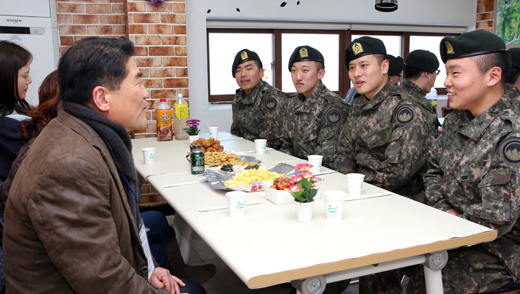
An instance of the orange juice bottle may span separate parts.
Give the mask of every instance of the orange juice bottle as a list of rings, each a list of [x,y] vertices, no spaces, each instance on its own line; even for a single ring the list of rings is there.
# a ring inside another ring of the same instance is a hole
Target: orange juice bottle
[[[173,139],[172,118],[172,111],[166,102],[166,99],[162,98],[164,99],[160,99],[160,104],[156,110],[157,114],[157,136],[159,141],[165,141]]]

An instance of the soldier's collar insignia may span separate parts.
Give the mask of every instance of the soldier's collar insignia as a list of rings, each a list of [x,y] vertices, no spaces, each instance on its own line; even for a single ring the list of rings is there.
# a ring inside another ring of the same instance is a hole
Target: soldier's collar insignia
[[[243,51],[241,54],[241,59],[243,60],[248,59],[248,55],[246,51]]]
[[[414,116],[414,113],[410,106],[404,105],[406,106],[402,106],[397,112],[397,120],[401,123],[408,123],[413,120]]]
[[[455,54],[454,49],[452,45],[449,41],[445,41],[445,43],[447,50],[446,54]]]
[[[501,156],[506,162],[507,163],[511,163],[516,164],[520,163],[520,138],[514,137],[505,140],[501,145],[501,151],[500,149]]]
[[[300,58],[304,58],[309,57],[308,52],[309,51],[305,48],[301,48],[299,54],[300,52]]]
[[[275,109],[277,105],[277,100],[272,97],[270,97],[265,100],[265,107],[270,110]]]
[[[336,124],[341,121],[342,116],[340,112],[338,110],[334,109],[331,109],[326,115],[326,117],[329,123],[332,124]]]
[[[364,51],[361,44],[359,43],[355,43],[352,45],[352,49],[355,55],[358,55],[360,53],[364,52]]]

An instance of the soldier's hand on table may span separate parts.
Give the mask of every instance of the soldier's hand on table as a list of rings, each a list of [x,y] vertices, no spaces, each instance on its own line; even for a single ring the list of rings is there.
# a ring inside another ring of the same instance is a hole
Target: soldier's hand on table
[[[180,285],[184,287],[186,285],[180,279],[170,274],[168,270],[163,268],[157,267],[153,272],[150,278],[150,283],[154,288],[159,289],[165,289],[169,291],[174,294],[181,294],[179,286]]]
[[[458,216],[462,214],[461,212],[457,211],[457,210],[452,208],[452,209],[447,210],[446,212],[453,215]]]

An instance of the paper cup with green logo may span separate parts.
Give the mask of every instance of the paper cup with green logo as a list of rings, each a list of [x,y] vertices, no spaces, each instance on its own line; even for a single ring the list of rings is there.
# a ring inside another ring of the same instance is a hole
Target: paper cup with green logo
[[[208,128],[209,132],[209,138],[212,138],[216,140],[218,139],[218,131],[219,127],[210,127]]]
[[[346,196],[346,193],[342,191],[333,190],[324,192],[324,198],[326,214],[326,218],[329,220],[341,220],[343,213],[343,208]]]
[[[323,157],[322,155],[307,155],[309,163],[310,164],[314,166],[310,169],[310,173],[311,172],[314,174],[321,172],[322,165],[322,161]]]
[[[245,206],[245,202],[246,192],[240,191],[233,191],[231,192],[227,192],[226,194],[228,201],[228,205],[229,215],[232,217],[240,217],[244,215]]]
[[[350,173],[346,175],[347,179],[347,189],[348,194],[354,196],[361,195],[363,186],[363,182],[365,175],[357,173]]]
[[[154,164],[155,158],[155,154],[156,148],[151,147],[149,148],[144,148],[142,149],[144,161],[145,164]]]
[[[256,139],[254,140],[255,144],[256,153],[259,154],[265,154],[266,148],[266,139]]]

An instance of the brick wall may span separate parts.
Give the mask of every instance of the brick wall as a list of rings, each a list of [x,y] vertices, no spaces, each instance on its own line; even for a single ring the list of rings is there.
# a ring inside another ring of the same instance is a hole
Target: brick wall
[[[156,115],[155,108],[159,105],[159,98],[166,98],[168,103],[172,106],[178,94],[188,97],[188,82],[185,5],[183,1],[166,1],[159,5],[152,5],[147,1],[127,0],[128,28],[129,38],[136,44],[136,63],[143,74],[145,86],[150,91],[150,109],[148,115],[148,124],[146,128],[135,132],[135,138],[156,137]]]
[[[147,117],[148,121],[147,127],[132,134],[134,138],[156,137],[156,114],[155,110],[160,98],[166,98],[171,106],[179,93],[188,98],[188,80],[186,34],[186,21],[184,0],[167,0],[159,5],[152,5],[147,1],[121,0],[56,0],[58,24],[60,37],[60,52],[62,52],[79,40],[90,36],[111,37],[127,36],[136,44],[135,60],[143,75],[143,81],[150,94],[149,102],[150,106]],[[141,192],[141,202],[142,206],[166,203],[147,181],[143,181]]]
[[[476,29],[481,30],[485,30],[490,32],[495,33],[494,29],[495,9],[495,0],[478,0],[477,5],[476,25]]]

